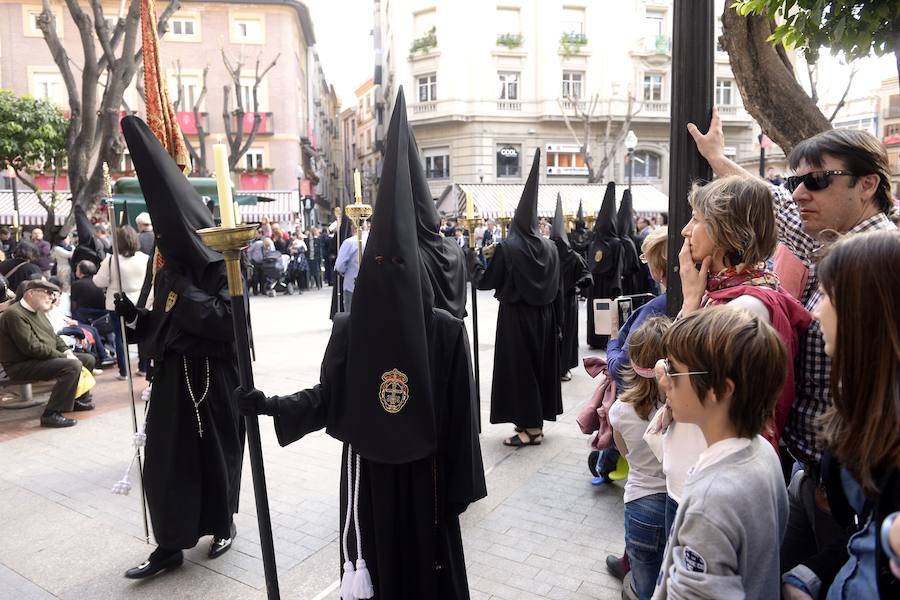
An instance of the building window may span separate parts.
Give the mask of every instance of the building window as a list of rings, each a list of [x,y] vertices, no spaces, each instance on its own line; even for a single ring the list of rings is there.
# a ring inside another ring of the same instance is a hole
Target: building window
[[[561,33],[566,34],[579,36],[584,34],[584,30],[585,12],[583,8],[564,8],[562,18],[562,29]]]
[[[436,74],[434,73],[433,73],[417,77],[418,97],[418,101],[420,102],[437,101],[436,84]]]
[[[499,95],[499,99],[504,100],[518,100],[518,85],[519,73],[513,72],[502,72],[498,73],[500,88]]]
[[[244,157],[245,169],[248,171],[256,171],[264,169],[263,154],[263,150],[258,148],[251,148],[245,153]]]
[[[32,76],[32,95],[36,98],[48,100],[59,106],[66,106],[67,102],[67,94],[62,77],[59,73],[55,72],[49,73],[34,73]]]
[[[584,75],[582,72],[575,72],[568,71],[563,72],[562,85],[562,96],[566,98],[570,97],[576,99],[582,98]]]
[[[175,74],[170,72],[168,80],[169,88],[174,95],[172,101],[180,99],[180,104],[175,108],[181,112],[189,112],[193,110],[194,105],[200,97],[201,89],[200,75],[192,74],[186,74],[182,73],[180,80],[181,86],[178,86],[178,78]],[[201,106],[199,110],[205,109]]]
[[[23,11],[24,27],[23,33],[27,37],[42,37],[43,33],[38,26],[38,20],[43,10],[39,2],[36,2],[37,6],[22,6]],[[63,26],[64,18],[60,8],[53,7],[52,11],[55,18],[57,35],[61,38],[63,37]]]
[[[520,163],[521,145],[506,144],[498,147],[496,154],[497,177],[519,177],[521,172]]]
[[[195,40],[199,39],[199,21],[196,17],[190,16],[180,16],[171,18],[169,26],[169,35],[165,39],[180,40]]]
[[[661,101],[663,92],[663,74],[648,74],[644,76],[643,87],[643,99],[646,101]]]
[[[717,79],[715,86],[715,102],[717,106],[730,106],[734,105],[733,88],[733,81],[726,79]]]
[[[638,151],[633,154],[633,179],[661,179],[661,158],[658,154],[647,151]],[[626,156],[625,171],[626,178],[631,172],[631,168],[628,164]]]
[[[446,179],[450,177],[449,156],[449,148],[444,147],[442,148],[426,149],[424,152],[425,172],[428,179]]]
[[[873,117],[863,117],[861,118],[850,118],[834,122],[832,126],[836,129],[847,129],[865,131],[875,134],[875,123]]]
[[[261,17],[240,16],[232,18],[231,37],[233,43],[264,43],[264,23]]]
[[[588,170],[581,153],[580,148],[577,144],[548,144],[546,150],[546,163],[548,176],[565,175],[575,175],[584,176],[588,175]]]

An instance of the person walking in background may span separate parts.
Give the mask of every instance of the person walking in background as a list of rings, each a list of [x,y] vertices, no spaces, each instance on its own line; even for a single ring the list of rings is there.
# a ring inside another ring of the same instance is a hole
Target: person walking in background
[[[72,280],[72,271],[70,261],[74,251],[74,247],[71,243],[68,235],[58,240],[52,248],[51,254],[56,266],[56,275],[60,281],[62,290],[68,293]]]
[[[319,291],[322,287],[322,260],[324,241],[320,234],[320,230],[316,227],[312,227],[307,238],[307,245],[308,251],[307,255],[308,261],[308,270],[310,287],[314,284]]]
[[[115,294],[122,294],[135,299],[139,296],[145,277],[149,257],[139,250],[139,240],[137,232],[129,224],[116,229],[118,252],[118,262],[111,253],[105,258],[98,271],[93,277],[94,284],[100,288],[105,288],[105,303],[112,319],[119,379],[123,380],[127,378],[125,359],[125,341],[119,320],[115,314]],[[146,372],[147,365],[139,364],[138,375],[143,376]],[[117,271],[117,264],[121,269],[121,289],[119,275]]]
[[[355,283],[359,270],[359,254],[364,253],[368,232],[363,224],[364,230],[362,234],[362,247],[360,251],[356,235],[357,229],[356,225],[351,225],[351,235],[341,243],[334,269],[338,274],[342,275],[344,298],[344,312],[350,312]]]
[[[43,229],[39,228],[34,228],[31,232],[31,241],[37,250],[37,257],[35,262],[42,272],[44,277],[47,278],[50,276],[53,262],[52,253],[52,249],[50,243],[44,239]]]
[[[137,227],[140,249],[140,251],[149,256],[152,254],[155,242],[155,238],[149,213],[141,212],[135,219]]]

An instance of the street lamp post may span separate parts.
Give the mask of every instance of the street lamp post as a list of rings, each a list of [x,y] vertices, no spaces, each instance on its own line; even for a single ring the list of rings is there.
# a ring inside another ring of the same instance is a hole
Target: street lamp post
[[[627,153],[629,165],[628,184],[628,189],[630,192],[632,185],[634,157],[634,152],[638,142],[638,139],[633,130],[629,130],[625,138],[624,142]]]

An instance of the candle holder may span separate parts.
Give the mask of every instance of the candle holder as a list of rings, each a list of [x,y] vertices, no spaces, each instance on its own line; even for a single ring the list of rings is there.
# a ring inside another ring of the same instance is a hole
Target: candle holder
[[[506,239],[507,235],[507,231],[508,227],[512,220],[512,217],[506,216],[498,216],[496,220],[500,223],[502,232],[502,238]]]
[[[249,390],[255,388],[250,357],[250,347],[247,308],[244,293],[244,282],[240,267],[240,252],[254,238],[257,227],[253,224],[243,224],[232,227],[214,227],[201,229],[196,232],[207,246],[222,253],[225,259],[235,338],[239,380],[242,389]],[[244,417],[246,426],[258,525],[267,592],[269,600],[278,600],[280,596],[275,560],[273,539],[258,418],[254,415]]]
[[[592,215],[587,215],[585,219],[586,226],[588,230],[592,230],[596,221],[596,216]]]
[[[567,232],[571,232],[574,227],[575,219],[576,217],[574,213],[565,213],[564,216],[565,227]]]
[[[373,211],[373,207],[362,202],[361,197],[357,196],[356,202],[345,207],[344,211],[347,217],[350,218],[356,229],[358,245],[358,253],[359,263],[361,266],[362,252],[362,227],[365,222],[371,218]]]

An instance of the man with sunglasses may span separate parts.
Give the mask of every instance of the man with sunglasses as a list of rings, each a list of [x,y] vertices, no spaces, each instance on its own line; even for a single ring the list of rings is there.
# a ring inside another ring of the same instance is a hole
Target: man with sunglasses
[[[813,261],[814,254],[832,231],[842,234],[896,229],[888,215],[894,208],[891,192],[889,159],[884,145],[871,135],[862,131],[835,129],[818,134],[796,145],[788,156],[788,164],[795,174],[786,179],[784,187],[770,186],[779,239],[810,271],[799,299],[810,313],[814,312],[821,298]],[[814,320],[800,342],[796,375],[796,396],[782,438],[795,462],[790,489],[791,521],[782,549],[782,567],[786,572],[842,533],[834,520],[816,504],[816,489],[823,448],[817,434],[817,421],[832,403],[830,387],[830,359],[826,356],[819,322]],[[687,126],[701,154],[708,162],[717,176],[753,175],[725,156],[724,136],[718,112],[714,107],[709,131],[703,135],[692,122]]]
[[[94,406],[88,392],[76,399],[75,395],[83,364],[89,371],[95,367],[95,358],[90,354],[72,352],[55,332],[47,316],[60,293],[59,287],[45,280],[30,280],[22,284],[23,292],[20,300],[9,307],[0,316],[0,361],[10,379],[21,381],[40,380],[56,380],[47,405],[40,419],[41,425],[45,427],[69,427],[76,424],[76,420],[65,417],[62,413],[92,410]]]

